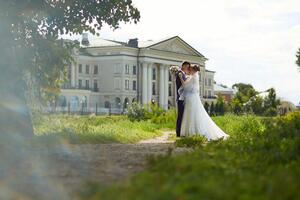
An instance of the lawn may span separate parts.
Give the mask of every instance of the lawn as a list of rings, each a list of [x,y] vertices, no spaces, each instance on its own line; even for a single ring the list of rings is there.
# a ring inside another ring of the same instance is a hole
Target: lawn
[[[57,115],[39,115],[34,117],[34,131],[36,136],[35,139],[39,141],[44,141],[48,143],[64,141],[75,144],[95,143],[134,143],[141,140],[155,137],[161,135],[161,129],[164,127],[159,124],[153,123],[150,121],[152,120],[135,122],[128,120],[126,116],[79,116]]]
[[[85,193],[81,194],[82,199],[141,199],[145,200],[149,199],[220,199],[224,200],[241,199],[272,199],[276,200],[291,199],[300,199],[300,112],[296,112],[284,117],[270,118],[264,118],[253,116],[236,116],[230,115],[222,117],[215,117],[214,119],[219,126],[232,137],[226,141],[219,141],[207,143],[201,138],[188,138],[177,141],[177,145],[182,146],[189,146],[195,148],[195,151],[187,154],[175,156],[167,156],[149,160],[149,168],[145,171],[134,176],[130,180],[107,187],[91,185]]]

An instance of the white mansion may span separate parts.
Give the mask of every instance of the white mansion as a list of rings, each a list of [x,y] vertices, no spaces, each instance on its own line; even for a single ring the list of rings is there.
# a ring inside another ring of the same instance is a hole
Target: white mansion
[[[192,63],[202,66],[200,73],[200,95],[204,101],[210,101],[214,99],[214,72],[206,69],[205,64],[206,58],[183,40],[177,36],[158,41],[150,41],[141,42],[136,39],[130,39],[128,43],[97,38],[89,41],[88,34],[83,34],[81,44],[81,48],[74,50],[73,55],[75,60],[75,64],[69,67],[68,74],[69,82],[65,83],[62,89],[59,102],[60,106],[68,106],[75,110],[83,103],[88,111],[93,112],[96,106],[103,109],[108,109],[123,110],[132,102],[137,101],[143,104],[153,103],[157,103],[166,110],[171,106],[175,106],[175,98],[176,93],[174,77],[168,72],[171,65],[180,65],[182,61],[186,60]]]

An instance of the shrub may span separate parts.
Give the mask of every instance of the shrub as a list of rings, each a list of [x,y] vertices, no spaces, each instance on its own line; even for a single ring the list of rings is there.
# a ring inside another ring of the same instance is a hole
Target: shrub
[[[135,102],[128,108],[127,114],[127,118],[128,117],[130,121],[139,121],[149,119],[149,114],[146,108],[140,104],[139,104]]]
[[[175,108],[171,108],[173,109],[170,109],[166,112],[161,113],[163,114],[152,116],[151,121],[151,122],[156,124],[160,126],[162,128],[170,128],[174,129],[176,124],[175,125],[177,114],[176,116],[176,112]]]

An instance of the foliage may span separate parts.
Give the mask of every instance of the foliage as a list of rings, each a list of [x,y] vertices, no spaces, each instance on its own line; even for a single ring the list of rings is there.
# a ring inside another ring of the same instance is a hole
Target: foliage
[[[149,120],[153,123],[160,125],[165,128],[175,128],[175,124],[176,116],[177,116],[175,108],[172,108],[167,111],[163,110],[161,107],[156,104],[151,104],[145,105],[143,106],[137,103],[133,103],[129,108],[127,114],[128,119],[131,121],[136,121]]]
[[[196,147],[204,144],[208,141],[207,140],[204,136],[194,136],[190,137],[185,137],[175,141],[177,142],[175,143],[177,147]]]
[[[218,95],[217,102],[215,107],[215,111],[216,115],[224,115],[225,113],[225,103],[224,98],[220,95]]]
[[[242,104],[238,99],[239,98],[233,98],[232,102],[231,103],[231,109],[233,113],[238,115],[242,113],[243,109],[243,105]]]
[[[145,120],[149,119],[148,111],[146,107],[138,103],[134,102],[135,103],[132,103],[129,107],[127,111],[127,117],[128,117],[130,121],[138,121]]]
[[[78,0],[70,1],[65,1],[31,0],[25,1],[12,0],[8,1],[1,1],[0,6],[0,27],[1,25],[0,37],[5,39],[0,42],[2,48],[0,51],[1,61],[0,65],[12,71],[19,77],[23,77],[26,73],[30,75],[29,81],[34,81],[36,86],[41,89],[41,94],[46,93],[57,93],[60,84],[63,80],[66,67],[73,61],[71,57],[71,49],[74,48],[74,44],[58,40],[59,35],[64,34],[80,34],[85,31],[96,33],[96,30],[100,30],[104,23],[108,24],[113,28],[118,28],[120,22],[138,21],[140,16],[139,11],[132,5],[132,1],[111,0],[105,1],[82,1]]]
[[[284,117],[268,118],[264,118],[252,116],[237,116],[229,115],[213,118],[231,137],[225,141],[210,142],[203,146],[201,139],[197,144],[193,138],[188,141],[184,140],[184,144],[196,145],[198,148],[193,152],[181,155],[158,158],[152,162],[148,170],[135,176],[128,181],[108,187],[95,187],[82,195],[82,199],[201,199],[273,199],[277,200],[286,199],[299,199],[300,175],[300,112],[295,112]]]
[[[277,115],[277,107],[280,103],[281,102],[277,99],[275,90],[276,89],[272,88],[267,92],[269,92],[268,95],[264,100],[264,108],[266,111],[266,115],[269,116],[273,116]]]
[[[164,128],[175,129],[175,127],[176,123],[175,123],[177,115],[175,108],[171,108],[166,112],[164,112],[160,115],[155,115],[151,117],[151,122],[155,124],[159,125]]]
[[[297,54],[296,55],[297,61],[296,59],[296,64],[297,64],[300,70],[300,48],[299,48]]]
[[[65,141],[76,144],[89,143],[110,143],[114,142],[121,143],[133,143],[143,139],[155,137],[160,135],[159,129],[164,126],[152,123],[149,121],[132,122],[124,116],[77,116],[55,115],[35,115],[34,120],[35,140],[42,142],[42,144],[47,143],[58,143]]]
[[[252,85],[248,84],[240,83],[233,85],[233,88],[237,88],[239,90],[238,91],[235,95],[231,103],[231,108],[233,113],[237,114],[241,114],[245,113],[252,114],[269,116],[273,116],[277,115],[277,107],[280,103],[276,96],[276,92],[274,88],[271,88],[266,91],[268,91],[268,95],[264,98],[258,95],[261,94],[255,90]]]
[[[208,102],[205,102],[204,105],[204,107],[207,113],[209,113],[209,106]]]
[[[210,110],[209,108],[210,112],[209,111],[210,116],[214,116],[215,114],[215,109],[216,111],[214,102],[212,102],[210,106]]]

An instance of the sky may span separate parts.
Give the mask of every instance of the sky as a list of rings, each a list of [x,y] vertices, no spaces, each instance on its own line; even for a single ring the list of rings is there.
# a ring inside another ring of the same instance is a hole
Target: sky
[[[257,90],[262,91],[271,87],[275,88],[280,98],[291,101],[295,104],[300,103],[300,73],[295,63],[297,50],[300,46],[300,0],[294,0],[186,0],[133,0],[134,5],[138,8],[141,14],[141,18],[139,24],[121,24],[120,28],[116,30],[112,30],[109,26],[104,26],[100,33],[100,37],[108,39],[113,39],[127,42],[129,38],[138,38],[139,40],[160,39],[177,35],[187,42],[209,59],[206,64],[207,69],[216,71],[215,82],[227,85],[231,87],[234,83],[243,82],[252,84]]]

